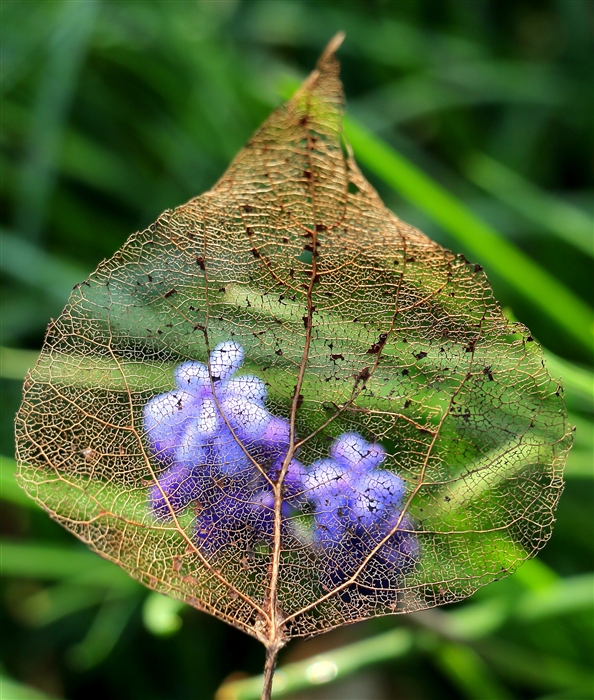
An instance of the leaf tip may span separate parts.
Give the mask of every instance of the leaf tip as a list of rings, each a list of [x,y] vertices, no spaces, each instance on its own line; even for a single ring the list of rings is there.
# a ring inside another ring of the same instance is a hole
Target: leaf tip
[[[316,67],[318,72],[322,73],[328,70],[331,64],[336,64],[337,60],[335,54],[341,46],[346,36],[345,32],[339,31],[331,39],[318,59]]]
[[[335,34],[327,45],[320,57],[319,63],[322,63],[330,57],[334,56],[334,55],[338,50],[341,46],[346,36],[345,31],[340,31]]]

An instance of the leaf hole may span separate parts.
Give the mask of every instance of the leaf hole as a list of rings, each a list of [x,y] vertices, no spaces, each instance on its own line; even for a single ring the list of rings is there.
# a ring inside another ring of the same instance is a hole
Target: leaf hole
[[[312,264],[313,256],[312,251],[306,250],[304,250],[297,258],[297,260],[304,263],[309,265]]]

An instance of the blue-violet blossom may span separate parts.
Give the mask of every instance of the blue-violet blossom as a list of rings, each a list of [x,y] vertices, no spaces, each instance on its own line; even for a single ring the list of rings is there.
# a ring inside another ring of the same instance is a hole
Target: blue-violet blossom
[[[245,360],[243,349],[236,341],[226,341],[216,346],[210,355],[209,363],[185,362],[175,369],[176,388],[150,400],[144,408],[144,426],[151,453],[157,461],[167,467],[150,491],[152,513],[160,520],[169,520],[191,503],[196,507],[196,542],[207,557],[222,554],[229,545],[249,548],[259,541],[270,539],[273,531],[274,497],[270,484],[278,479],[289,448],[290,425],[286,419],[271,415],[265,405],[267,394],[265,383],[254,375],[234,376]],[[328,559],[325,575],[327,582],[336,585],[352,577],[365,559],[370,558],[370,570],[365,573],[367,586],[382,587],[393,569],[403,574],[411,568],[418,556],[418,544],[411,519],[402,513],[405,485],[400,477],[381,466],[387,456],[381,444],[367,442],[354,431],[338,437],[331,445],[328,458],[317,460],[308,468],[294,457],[287,466],[283,483],[283,527],[289,516],[303,510],[308,504],[313,511],[313,543]]]

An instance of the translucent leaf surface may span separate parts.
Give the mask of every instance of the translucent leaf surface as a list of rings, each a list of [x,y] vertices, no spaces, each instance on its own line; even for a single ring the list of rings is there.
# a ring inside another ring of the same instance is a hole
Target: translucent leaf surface
[[[183,600],[246,631],[274,650],[293,636],[307,636],[372,616],[415,611],[467,597],[480,586],[506,575],[545,544],[550,534],[569,437],[562,391],[546,370],[541,351],[523,326],[505,320],[481,268],[437,245],[388,211],[361,174],[341,134],[343,96],[332,44],[297,95],[265,121],[213,190],[162,216],[147,230],[136,234],[75,291],[61,317],[51,324],[40,359],[27,379],[17,427],[20,484],[59,521],[93,549],[151,588]]]

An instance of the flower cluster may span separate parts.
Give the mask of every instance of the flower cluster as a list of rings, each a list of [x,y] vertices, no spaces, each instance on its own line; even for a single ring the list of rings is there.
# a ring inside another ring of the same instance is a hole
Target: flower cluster
[[[218,345],[211,353],[208,364],[187,361],[175,370],[176,388],[149,401],[144,410],[144,427],[153,457],[167,468],[150,491],[151,510],[159,520],[171,519],[192,503],[196,510],[196,542],[207,556],[223,553],[229,544],[250,549],[256,542],[270,540],[273,529],[274,494],[270,484],[276,481],[288,452],[290,439],[290,426],[287,420],[270,414],[265,405],[267,393],[264,381],[253,375],[235,376],[244,359],[243,348],[232,340]],[[283,484],[282,523],[286,529],[288,517],[307,509],[313,510],[313,546],[328,555],[328,574],[333,583],[347,580],[369,554],[375,566],[397,568],[402,572],[414,563],[418,547],[410,519],[400,514],[405,488],[401,478],[380,466],[386,457],[382,445],[369,443],[356,433],[345,433],[331,444],[329,458],[316,461],[308,469],[294,457],[287,468]]]
[[[391,471],[379,468],[386,456],[384,448],[379,444],[366,442],[358,433],[344,433],[330,446],[330,459],[318,460],[311,465],[304,478],[305,493],[314,507],[316,544],[327,551],[328,557],[325,576],[329,584],[337,585],[353,576],[368,557],[371,564],[364,575],[370,588],[389,587],[389,569],[396,569],[403,574],[412,567],[418,554],[418,546],[411,519],[402,513],[405,486],[403,480]]]
[[[287,452],[289,444],[289,421],[271,415],[265,407],[266,387],[261,379],[251,375],[233,376],[243,363],[244,353],[239,343],[228,341],[217,346],[210,355],[210,369],[203,363],[187,362],[177,367],[175,374],[176,388],[151,400],[144,408],[144,426],[153,457],[169,466],[151,490],[151,505],[154,515],[160,519],[170,518],[192,502],[200,507],[196,537],[205,550],[214,553],[247,527],[255,534],[269,535],[272,530],[274,496],[264,475],[255,465],[266,471],[271,471]]]

